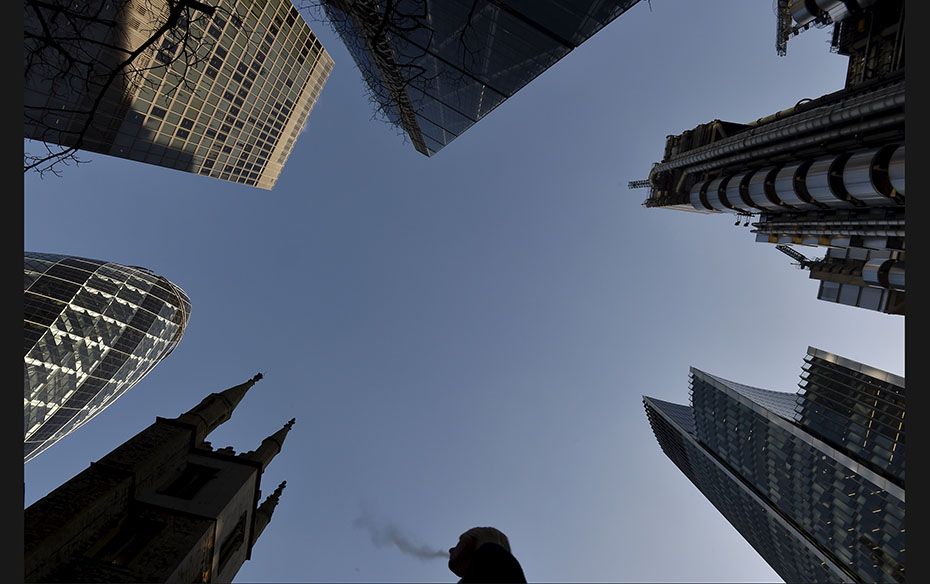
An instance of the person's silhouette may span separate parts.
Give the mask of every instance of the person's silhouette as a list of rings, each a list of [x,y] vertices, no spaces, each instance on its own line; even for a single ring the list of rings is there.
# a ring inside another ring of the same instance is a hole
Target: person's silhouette
[[[459,583],[490,583],[527,583],[525,576],[520,564],[512,554],[509,541],[506,535],[492,527],[475,527],[461,534],[457,545],[449,550],[449,569],[460,578]]]

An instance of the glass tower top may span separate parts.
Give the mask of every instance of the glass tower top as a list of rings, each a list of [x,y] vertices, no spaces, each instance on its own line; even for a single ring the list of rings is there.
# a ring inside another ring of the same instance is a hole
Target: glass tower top
[[[394,2],[379,0],[324,0],[323,5],[333,26],[343,39],[367,83],[376,108],[388,121],[402,127],[417,150],[428,156],[434,154],[614,19],[640,0],[520,0],[475,2],[471,0],[401,0]]]
[[[800,391],[796,394],[765,390],[736,383],[691,368],[691,406],[644,397],[645,411],[661,449],[786,582],[905,582],[904,378],[811,347],[806,355]]]

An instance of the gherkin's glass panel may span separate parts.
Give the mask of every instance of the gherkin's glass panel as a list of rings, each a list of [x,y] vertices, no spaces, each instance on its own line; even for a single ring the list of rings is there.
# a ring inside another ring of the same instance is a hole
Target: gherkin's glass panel
[[[141,268],[59,255],[26,252],[24,256],[24,461],[29,460],[96,415],[141,379],[176,347],[182,337],[190,312],[190,301],[182,290],[163,277]]]

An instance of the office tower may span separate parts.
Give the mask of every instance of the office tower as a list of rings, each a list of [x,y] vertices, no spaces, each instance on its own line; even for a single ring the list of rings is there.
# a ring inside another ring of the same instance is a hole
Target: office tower
[[[798,394],[770,391],[729,381],[692,367],[690,371],[691,406],[681,405],[643,396],[646,414],[662,450],[786,582],[905,582],[905,411],[904,378],[813,348],[808,349]]]
[[[417,151],[428,156],[437,152],[516,92],[637,2],[639,0],[580,0],[572,2],[553,0],[492,0],[477,2],[470,0],[448,0],[440,2],[427,0],[323,0],[323,5],[333,27],[346,44],[366,82],[377,113],[391,123],[402,128]]]
[[[154,423],[24,510],[25,582],[230,582],[251,554],[256,541],[269,523],[284,487],[283,481],[261,504],[261,478],[272,459],[279,453],[295,419],[264,440],[255,450],[236,454],[231,447],[214,450],[205,437],[230,418],[237,405],[262,376],[258,374],[247,382],[207,396],[194,408],[175,418],[157,418]]]
[[[782,1],[781,40],[811,27],[833,24],[832,49],[849,58],[845,88],[745,124],[715,120],[667,138],[663,160],[652,167],[648,180],[630,182],[630,186],[651,188],[644,205],[705,213],[732,213],[739,224],[752,222],[757,241],[776,244],[820,282],[818,299],[894,314],[905,314],[905,285],[904,4],[902,0],[864,1]],[[810,258],[790,245],[827,247],[822,258]],[[783,23],[794,18],[792,27]]]
[[[70,33],[62,18],[50,18],[60,8],[27,7],[25,22],[27,54],[45,57],[27,70],[25,89],[25,138],[121,157],[266,189],[273,188],[333,67],[332,59],[289,0],[219,0],[210,4],[183,2],[169,4],[164,0],[121,0],[100,5],[93,2],[73,2],[71,11],[106,10],[95,22],[95,28],[81,30],[82,43],[64,46],[96,65],[88,69],[76,66],[60,77],[62,66],[43,52],[41,43],[27,36],[40,30],[38,15],[63,27],[54,31],[56,38]],[[179,22],[139,55],[125,73],[111,80],[106,76],[126,55],[113,47],[131,50],[142,48],[173,11],[178,11]]]
[[[137,383],[178,346],[188,321],[191,305],[183,290],[163,277],[143,268],[71,256],[26,252],[24,256],[24,463],[28,461],[94,417]]]

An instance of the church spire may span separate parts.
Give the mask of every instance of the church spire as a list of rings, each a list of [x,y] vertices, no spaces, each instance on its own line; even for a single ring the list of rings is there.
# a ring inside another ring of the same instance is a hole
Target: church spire
[[[201,443],[207,435],[224,422],[230,418],[235,408],[252,386],[264,376],[259,372],[247,381],[218,393],[212,393],[205,398],[195,407],[178,417],[179,421],[189,423],[197,427],[195,439],[195,443]]]
[[[286,485],[286,481],[282,481],[271,495],[256,509],[254,527],[252,541],[253,545],[265,528],[270,522],[274,509],[278,504],[282,493]]]
[[[268,466],[271,461],[281,450],[287,435],[297,419],[292,418],[279,430],[270,436],[264,439],[259,447],[255,450],[244,453],[239,456],[242,458],[261,462],[262,466],[262,472]]]

